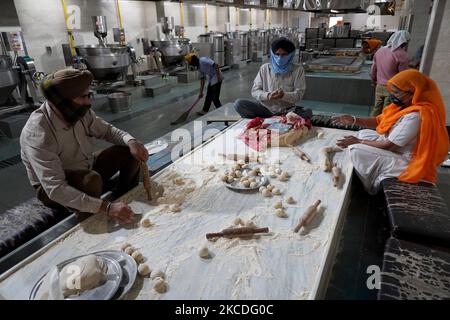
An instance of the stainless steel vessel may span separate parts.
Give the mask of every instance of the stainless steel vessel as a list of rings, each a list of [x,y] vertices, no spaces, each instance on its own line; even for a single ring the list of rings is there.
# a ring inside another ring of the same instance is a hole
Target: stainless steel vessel
[[[211,37],[212,33],[207,33],[203,34],[200,34],[198,37],[198,42],[203,43],[208,43],[212,42],[211,39]]]
[[[244,60],[248,60],[249,58],[249,49],[248,51],[249,43],[249,39],[248,32],[240,32],[239,35],[240,42],[241,48],[241,59]]]
[[[116,80],[121,75],[126,74],[130,63],[129,53],[128,55],[127,47],[118,45],[111,44],[104,47],[100,45],[76,46],[77,55],[81,56],[88,69],[93,73],[94,79],[99,80]]]
[[[225,52],[223,51],[219,52],[214,52],[213,55],[213,60],[221,67],[225,65]]]
[[[152,46],[157,48],[162,53],[162,57],[163,63],[167,66],[179,63],[183,61],[185,55],[191,51],[191,44],[189,39],[185,38],[181,38],[179,39],[168,40],[158,41],[151,41]]]
[[[215,34],[212,36],[213,42],[213,49],[215,52],[219,52],[224,51],[224,38],[222,34]]]
[[[19,82],[18,72],[12,68],[13,66],[12,60],[10,56],[4,55],[0,55],[0,105],[4,104],[8,99],[12,91],[15,89]]]

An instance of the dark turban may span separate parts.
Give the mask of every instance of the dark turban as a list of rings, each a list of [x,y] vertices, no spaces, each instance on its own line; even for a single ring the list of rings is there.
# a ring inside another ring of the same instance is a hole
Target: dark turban
[[[294,43],[289,40],[285,38],[279,38],[272,43],[272,47],[271,48],[273,53],[276,53],[277,50],[281,48],[289,54],[295,51],[295,47]]]
[[[70,69],[62,69],[50,74],[46,75],[41,85],[42,91],[46,99],[56,105],[62,102],[62,100],[72,100],[77,97],[82,96],[84,92],[88,89],[93,79],[93,76],[90,71],[86,70]]]

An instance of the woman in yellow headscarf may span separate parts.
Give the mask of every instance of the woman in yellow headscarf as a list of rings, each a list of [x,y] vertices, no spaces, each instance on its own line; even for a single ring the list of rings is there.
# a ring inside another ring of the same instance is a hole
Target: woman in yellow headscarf
[[[437,167],[445,160],[449,146],[449,138],[446,125],[444,104],[437,85],[433,80],[416,70],[410,69],[401,72],[389,80],[387,86],[391,96],[392,103],[383,110],[382,114],[375,118],[356,118],[352,116],[339,116],[333,121],[347,124],[354,124],[370,128],[376,128],[376,131],[367,129],[359,131],[357,137],[347,136],[337,142],[338,146],[345,148],[349,146],[350,153],[353,164],[367,191],[372,194],[377,192],[383,179],[396,176],[400,181],[411,183],[425,182],[436,183]]]

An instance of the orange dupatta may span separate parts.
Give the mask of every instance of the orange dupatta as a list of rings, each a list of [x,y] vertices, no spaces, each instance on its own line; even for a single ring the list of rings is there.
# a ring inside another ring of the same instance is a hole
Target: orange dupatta
[[[367,39],[369,40],[365,40],[365,41],[368,45],[370,49],[369,51],[363,51],[367,54],[374,53],[381,45],[382,43],[383,42],[377,39]]]
[[[403,91],[407,91],[414,92],[411,106],[402,110],[398,105],[391,104],[383,110],[382,114],[377,117],[378,125],[376,129],[379,134],[386,134],[398,120],[403,116],[411,112],[420,112],[420,129],[418,139],[411,159],[406,170],[397,178],[401,181],[412,183],[417,183],[423,180],[429,182],[436,183],[437,168],[445,159],[448,151],[449,143],[449,137],[446,129],[445,110],[444,104],[438,88],[436,84],[433,80],[414,69],[410,69],[401,72],[389,80],[387,85],[389,90],[393,84]]]

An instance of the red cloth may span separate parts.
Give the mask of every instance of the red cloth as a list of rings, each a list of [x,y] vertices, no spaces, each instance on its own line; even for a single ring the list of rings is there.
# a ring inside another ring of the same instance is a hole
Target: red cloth
[[[259,152],[266,149],[271,140],[272,131],[266,128],[270,126],[270,124],[264,124],[265,118],[256,117],[248,122],[245,129],[238,137],[247,145],[251,148]],[[292,130],[298,130],[303,126],[307,126],[310,130],[312,127],[311,120],[303,118],[294,113],[291,112],[284,116],[274,116],[268,119],[274,119],[278,120],[278,122],[292,125]]]

